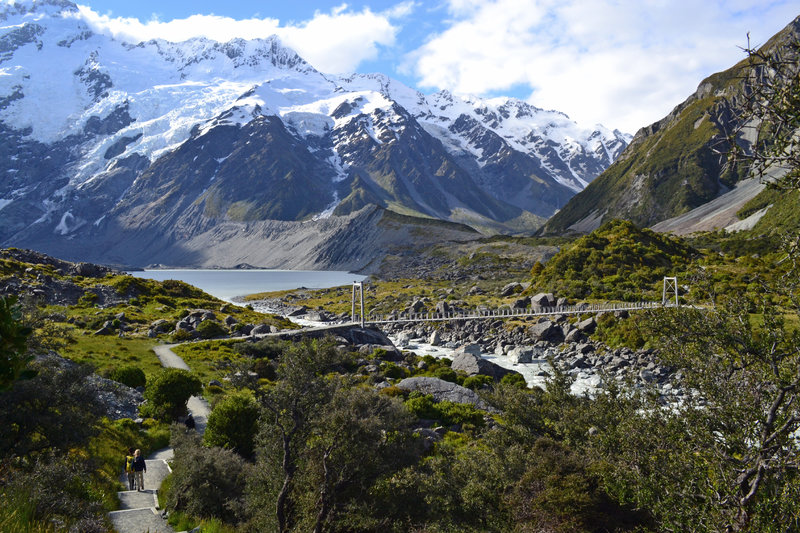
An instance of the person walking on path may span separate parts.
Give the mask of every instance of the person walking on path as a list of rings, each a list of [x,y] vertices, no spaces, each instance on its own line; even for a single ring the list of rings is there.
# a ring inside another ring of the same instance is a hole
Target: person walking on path
[[[135,483],[135,478],[134,463],[135,459],[134,454],[134,449],[129,447],[128,454],[125,459],[125,472],[127,476],[129,486],[129,490],[133,490]]]
[[[134,471],[136,479],[137,491],[144,491],[144,472],[146,472],[146,462],[139,449],[136,449],[134,453],[135,458],[133,464]]]

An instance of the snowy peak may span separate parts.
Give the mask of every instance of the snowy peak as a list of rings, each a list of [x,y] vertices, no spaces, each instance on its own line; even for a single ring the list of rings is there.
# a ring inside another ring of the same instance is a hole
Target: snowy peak
[[[78,8],[76,4],[67,0],[3,0],[0,4],[0,21],[4,21],[15,16],[32,16],[36,18],[43,16],[52,16],[78,12]]]
[[[91,29],[73,3],[54,0],[0,3],[0,152],[13,155],[0,160],[0,210],[5,224],[0,224],[0,244],[72,249],[94,249],[97,242],[121,242],[119,235],[163,235],[162,245],[169,246],[226,224],[313,220],[349,215],[373,204],[406,214],[470,224],[487,232],[530,232],[607,167],[627,143],[627,136],[601,128],[583,130],[562,113],[542,110],[517,99],[463,97],[445,91],[428,96],[380,73],[339,77],[320,73],[276,37],[224,42],[197,38],[178,43],[160,40],[128,44]],[[124,256],[128,245],[114,245]]]

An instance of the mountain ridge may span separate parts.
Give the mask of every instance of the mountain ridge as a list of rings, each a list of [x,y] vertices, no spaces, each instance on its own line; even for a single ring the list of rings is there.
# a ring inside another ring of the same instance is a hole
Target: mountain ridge
[[[749,64],[746,58],[727,70],[713,74],[702,81],[695,92],[662,119],[638,131],[618,159],[600,176],[574,197],[551,218],[540,231],[545,235],[589,232],[608,220],[619,218],[630,220],[640,226],[654,226],[679,231],[720,229],[734,222],[727,217],[717,219],[724,226],[688,223],[683,230],[681,224],[671,221],[681,216],[684,220],[713,219],[706,213],[691,217],[691,211],[701,208],[732,190],[750,174],[745,163],[724,166],[729,132],[741,131],[737,141],[746,151],[759,136],[760,127],[744,128],[738,118],[747,93]],[[783,46],[800,36],[800,16],[762,46],[763,51]],[[742,204],[761,192],[759,188],[747,187],[747,194],[730,195]]]

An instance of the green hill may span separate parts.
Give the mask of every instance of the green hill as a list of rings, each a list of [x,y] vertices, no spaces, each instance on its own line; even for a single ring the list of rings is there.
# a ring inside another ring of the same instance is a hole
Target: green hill
[[[635,301],[658,298],[660,284],[664,276],[673,276],[677,270],[683,270],[690,259],[698,254],[695,250],[678,239],[646,229],[640,229],[630,222],[621,220],[612,220],[591,233],[578,239],[555,255],[545,266],[533,266],[532,290],[550,291],[561,297],[582,299],[589,298]]]
[[[728,150],[727,135],[737,129],[747,87],[748,61],[744,60],[728,70],[712,75],[701,82],[696,92],[663,119],[640,130],[618,160],[583,191],[571,199],[542,229],[542,235],[585,233],[614,218],[623,218],[645,227],[689,211],[712,200],[750,174],[745,164],[725,168],[720,153]],[[800,16],[763,46],[765,50],[787,46],[800,38]],[[743,146],[749,146],[758,132],[750,131],[747,137],[741,136],[736,141]]]

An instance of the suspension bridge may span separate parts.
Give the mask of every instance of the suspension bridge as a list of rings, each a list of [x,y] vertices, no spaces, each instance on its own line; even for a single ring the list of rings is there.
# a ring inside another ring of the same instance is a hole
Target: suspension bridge
[[[428,312],[422,313],[396,312],[383,315],[365,314],[364,301],[363,282],[353,282],[351,319],[353,323],[360,323],[363,328],[367,324],[378,325],[425,322],[435,322],[482,319],[505,319],[538,317],[562,315],[595,314],[604,312],[635,311],[668,307],[679,307],[677,277],[664,277],[661,302],[644,301],[640,302],[616,302],[554,306],[533,306],[525,308],[504,307],[496,309],[479,308],[460,312]],[[359,306],[360,314],[356,313]]]

